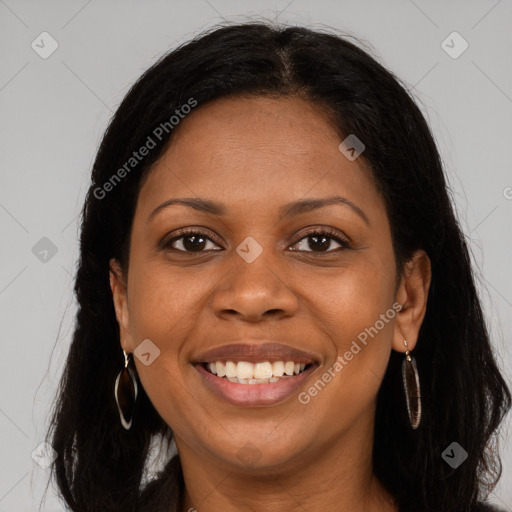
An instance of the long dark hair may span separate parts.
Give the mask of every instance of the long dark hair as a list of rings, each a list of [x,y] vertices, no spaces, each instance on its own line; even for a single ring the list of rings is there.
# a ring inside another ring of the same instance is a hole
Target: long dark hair
[[[157,436],[170,440],[173,434],[155,410],[141,385],[131,431],[122,429],[113,396],[114,381],[123,361],[109,281],[109,258],[116,258],[126,272],[131,226],[141,182],[172,139],[171,116],[195,100],[198,108],[210,101],[232,95],[301,96],[326,112],[342,138],[353,133],[367,146],[362,155],[385,202],[390,223],[397,269],[401,272],[415,249],[424,249],[431,260],[432,276],[426,312],[415,351],[421,381],[423,420],[417,431],[409,428],[401,386],[400,364],[404,355],[393,352],[378,396],[373,461],[375,475],[396,499],[401,511],[468,511],[497,483],[502,467],[494,447],[499,424],[510,407],[511,397],[493,354],[476,287],[467,245],[451,204],[440,157],[428,125],[407,88],[354,40],[327,31],[252,22],[214,27],[159,59],[130,89],[112,119],[102,141],[92,169],[92,181],[83,207],[79,258],[75,287],[78,309],[74,334],[47,438],[59,455],[52,469],[62,496],[73,511],[125,512],[178,507],[184,484],[178,455],[169,461],[159,478],[146,485],[144,476],[150,442]],[[440,456],[453,440],[460,444],[470,456],[454,470]],[[147,143],[150,135],[155,146],[141,161],[130,161],[134,152]]]

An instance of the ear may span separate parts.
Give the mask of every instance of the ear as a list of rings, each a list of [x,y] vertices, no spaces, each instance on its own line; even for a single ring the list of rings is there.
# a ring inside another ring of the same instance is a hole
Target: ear
[[[392,345],[393,350],[405,353],[406,349],[404,339],[407,341],[407,348],[412,351],[416,345],[420,328],[426,312],[428,295],[431,279],[431,263],[425,251],[421,250],[417,250],[406,264],[396,296],[397,302],[402,305],[402,309],[397,313]]]
[[[109,273],[110,281],[110,286],[112,293],[114,306],[116,314],[116,318],[119,326],[121,347],[128,353],[132,352],[131,347],[133,346],[132,339],[130,332],[129,310],[128,303],[126,277],[124,274],[118,261],[112,258],[109,263],[110,269]]]

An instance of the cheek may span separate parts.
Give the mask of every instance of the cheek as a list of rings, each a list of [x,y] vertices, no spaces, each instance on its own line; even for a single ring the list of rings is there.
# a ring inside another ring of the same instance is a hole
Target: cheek
[[[132,261],[133,274],[129,276],[129,288],[130,328],[133,340],[132,351],[144,340],[149,339],[158,348],[158,357],[149,365],[145,365],[136,360],[138,373],[142,384],[155,407],[166,420],[170,420],[168,411],[190,409],[190,396],[187,390],[187,379],[191,378],[187,372],[195,371],[188,363],[187,355],[190,351],[189,342],[197,337],[204,337],[204,331],[211,324],[202,323],[202,319],[216,285],[219,281],[219,272],[207,267],[174,268],[164,263],[149,264],[145,261],[137,261],[135,256]]]
[[[359,335],[379,321],[381,314],[385,314],[392,306],[394,298],[394,273],[392,267],[387,260],[371,256],[352,255],[352,259],[334,272],[330,269],[329,273],[310,272],[307,277],[297,277],[297,282],[301,282],[301,293],[313,319],[317,320],[319,329],[328,333],[339,351],[344,351],[349,344]],[[385,336],[389,335],[389,324],[383,325],[379,322],[378,330]]]
[[[166,395],[166,400],[177,395],[176,391],[184,385],[183,367],[180,355],[188,335],[196,322],[198,313],[202,306],[202,297],[206,291],[200,286],[192,285],[189,277],[187,286],[176,272],[172,273],[169,269],[153,268],[141,266],[144,270],[133,274],[129,283],[129,298],[130,328],[132,339],[131,351],[136,350],[143,340],[150,340],[147,351],[151,353],[151,363],[147,365],[136,358],[137,370],[143,386],[156,407],[160,401],[159,397]]]
[[[317,289],[311,302],[316,309],[314,316],[318,330],[327,333],[332,343],[330,357],[307,392],[306,402],[309,397],[317,415],[322,416],[328,414],[323,420],[329,424],[346,424],[348,418],[356,418],[372,407],[386,369],[390,354],[396,313],[392,306],[394,299],[394,260],[375,257],[355,262],[324,280],[323,295]]]
[[[212,282],[203,270],[194,269],[185,271],[173,269],[169,266],[159,264],[152,266],[147,265],[140,265],[143,270],[137,273],[129,283],[130,297],[129,305],[130,309],[130,326],[136,340],[150,338],[163,349],[170,350],[176,347],[173,341],[181,338],[195,322],[211,291]]]
[[[209,433],[213,427],[207,422],[201,421],[199,427],[200,431],[196,428],[198,418],[203,413],[203,409],[194,399],[193,393],[189,390],[187,379],[182,375],[180,367],[174,354],[168,351],[163,351],[158,359],[150,366],[146,366],[136,360],[136,366],[140,381],[147,395],[153,406],[165,423],[171,427],[175,435],[187,439],[189,444],[200,448],[198,441],[204,433]],[[211,437],[215,437],[212,432]]]
[[[340,330],[335,342],[335,355],[319,371],[309,386],[299,398],[301,404],[311,407],[310,414],[323,426],[325,436],[337,436],[340,430],[348,429],[359,418],[373,413],[377,395],[389,360],[391,345],[394,317],[392,308],[387,309],[374,308],[375,315],[370,309],[358,317],[348,317],[343,323],[337,322]],[[387,321],[380,320],[379,316],[382,311]]]
[[[134,277],[130,284],[133,298],[130,303],[130,325],[134,342],[134,349],[143,340],[149,339],[156,348],[158,355],[148,366],[135,357],[136,366],[141,383],[154,407],[167,424],[178,432],[186,431],[191,413],[190,394],[187,390],[187,376],[183,373],[189,371],[188,364],[183,360],[182,349],[186,347],[186,342],[196,322],[199,310],[203,307],[201,298],[206,291],[200,286],[191,285],[191,278],[181,279],[177,272],[172,273],[169,269],[147,268]]]
[[[364,264],[357,277],[351,280],[352,287],[343,294],[343,298],[348,305],[343,313],[346,320],[346,328],[341,338],[338,346],[339,352],[347,363],[343,371],[346,377],[351,379],[355,382],[368,383],[370,390],[376,392],[386,368],[389,358],[393,335],[394,321],[396,313],[392,306],[394,299],[394,274],[388,264],[388,260],[381,261],[377,260]]]

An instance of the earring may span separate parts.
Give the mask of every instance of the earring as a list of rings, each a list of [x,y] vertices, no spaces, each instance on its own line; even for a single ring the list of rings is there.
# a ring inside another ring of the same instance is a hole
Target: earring
[[[130,354],[128,354],[123,350],[125,365],[118,374],[115,383],[114,394],[122,426],[127,430],[131,429],[135,401],[138,393],[137,381],[133,370],[128,366],[129,364]]]
[[[402,376],[406,400],[407,409],[410,422],[412,429],[416,429],[419,425],[421,418],[421,402],[419,377],[417,368],[415,358],[410,356],[410,352],[407,347],[407,342],[405,339],[404,342],[406,349],[405,357],[402,364]]]

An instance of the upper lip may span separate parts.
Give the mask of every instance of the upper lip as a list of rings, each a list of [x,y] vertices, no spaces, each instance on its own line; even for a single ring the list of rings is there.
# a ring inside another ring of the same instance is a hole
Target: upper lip
[[[317,362],[317,358],[312,354],[284,344],[276,342],[248,342],[244,343],[237,343],[224,345],[207,350],[194,359],[192,363],[207,363],[221,361],[245,361],[254,363],[259,362],[293,361],[295,363],[301,363],[308,364]]]

